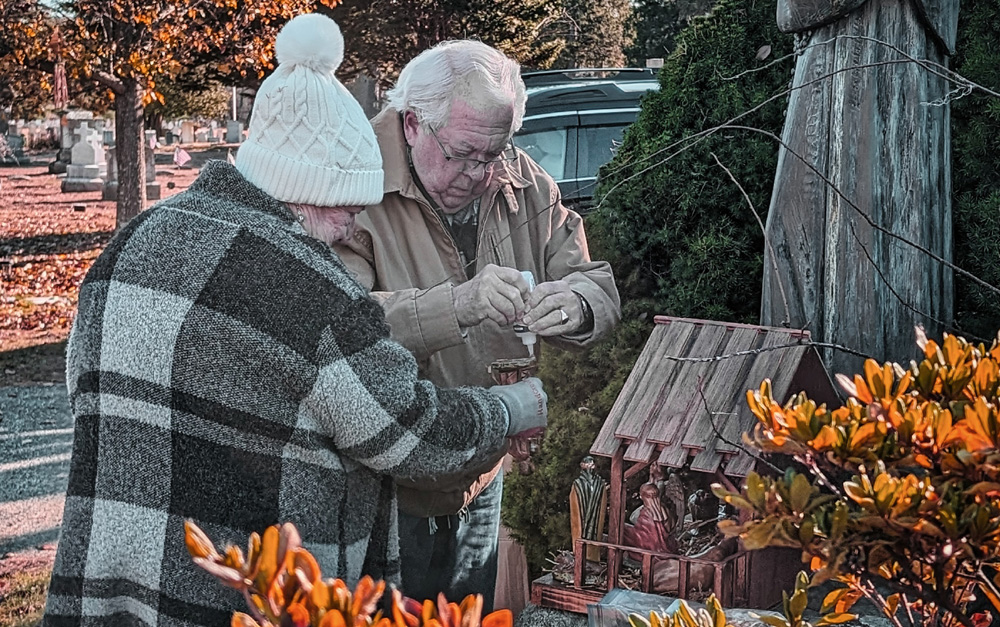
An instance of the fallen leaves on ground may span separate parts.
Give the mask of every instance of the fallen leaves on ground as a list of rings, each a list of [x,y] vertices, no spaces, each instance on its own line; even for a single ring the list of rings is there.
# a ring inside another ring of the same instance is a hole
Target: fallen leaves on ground
[[[79,287],[90,267],[112,236],[115,224],[115,202],[101,200],[101,192],[61,193],[61,178],[48,173],[47,166],[0,168],[0,285],[0,352],[65,340],[68,336],[77,307]],[[197,170],[158,166],[163,196],[167,197],[186,188],[197,175]],[[173,189],[168,189],[167,181],[173,182]]]

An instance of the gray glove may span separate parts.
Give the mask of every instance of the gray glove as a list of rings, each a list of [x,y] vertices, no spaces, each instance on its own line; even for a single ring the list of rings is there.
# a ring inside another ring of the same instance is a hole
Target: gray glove
[[[495,386],[488,389],[500,398],[509,412],[509,424],[506,436],[512,436],[528,430],[544,428],[547,423],[547,395],[543,389],[542,382],[537,378],[531,377],[515,384]]]

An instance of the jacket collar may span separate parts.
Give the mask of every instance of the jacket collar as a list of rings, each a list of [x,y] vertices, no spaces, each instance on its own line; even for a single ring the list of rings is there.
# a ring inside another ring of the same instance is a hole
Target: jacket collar
[[[432,205],[431,201],[421,191],[411,172],[408,158],[407,145],[403,131],[400,112],[392,108],[386,108],[371,121],[377,137],[382,156],[384,173],[384,194],[397,193],[404,197]],[[510,211],[516,214],[519,208],[514,199],[513,189],[523,189],[529,186],[530,182],[520,175],[521,163],[520,159],[495,175],[490,185],[482,197],[484,207],[491,206],[499,192],[504,194]]]

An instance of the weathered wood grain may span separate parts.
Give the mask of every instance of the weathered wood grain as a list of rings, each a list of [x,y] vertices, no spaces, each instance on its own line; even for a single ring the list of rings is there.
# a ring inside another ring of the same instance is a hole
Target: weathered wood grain
[[[920,324],[936,335],[952,322],[953,279],[950,270],[924,253],[870,226],[867,220],[948,260],[952,259],[949,107],[938,103],[948,92],[948,84],[879,41],[889,43],[908,55],[946,65],[955,40],[959,0],[779,0],[778,21],[783,30],[799,33],[808,43],[797,61],[789,103],[778,165],[766,230],[778,260],[778,270],[765,263],[762,324],[808,328],[815,339],[845,345],[881,360],[908,361],[914,354],[913,326]],[[822,357],[833,372],[855,372],[861,367],[859,358],[827,349]],[[779,281],[790,299],[788,320],[779,293]],[[837,194],[812,168],[823,174],[844,196]]]

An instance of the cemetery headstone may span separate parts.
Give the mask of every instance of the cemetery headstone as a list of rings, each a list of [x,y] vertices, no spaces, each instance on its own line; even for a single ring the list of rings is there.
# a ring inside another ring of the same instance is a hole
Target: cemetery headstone
[[[154,146],[156,142],[156,131],[148,129],[145,133],[145,140],[144,144],[145,154],[145,172],[146,194],[148,200],[159,200],[161,197],[161,185],[156,181],[155,162],[155,155]]]
[[[187,144],[194,143],[195,139],[195,123],[188,121],[184,121],[181,125],[181,129],[180,140],[182,144]]]
[[[102,200],[109,201],[117,201],[118,178],[117,157],[117,150],[115,146],[111,146],[106,149],[107,169],[107,175],[102,190]]]
[[[243,126],[242,122],[235,120],[228,120],[226,127],[225,142],[230,144],[237,143],[241,143],[243,138]]]
[[[71,151],[71,158],[66,170],[66,177],[63,181],[61,186],[62,192],[102,191],[104,184],[103,178],[107,173],[105,152],[102,142],[98,137],[97,131],[90,127],[87,123],[83,121],[77,129],[77,138]]]
[[[1,156],[0,163],[7,165],[18,165],[25,161],[24,148],[24,137],[20,134],[13,134],[5,135],[5,139],[8,150]]]

